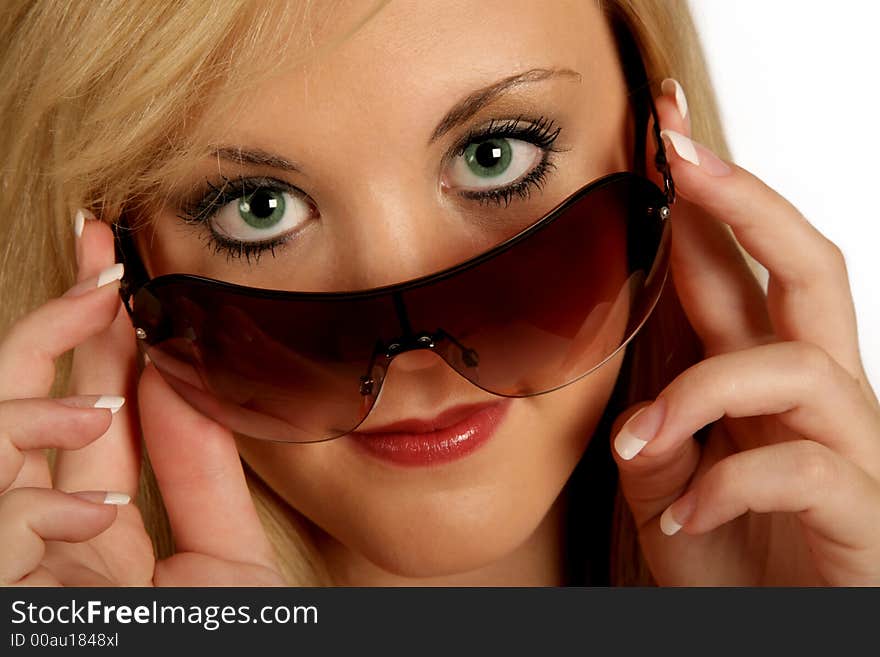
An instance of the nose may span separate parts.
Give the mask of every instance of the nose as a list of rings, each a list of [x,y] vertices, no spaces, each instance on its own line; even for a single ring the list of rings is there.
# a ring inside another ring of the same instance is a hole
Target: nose
[[[431,368],[444,363],[443,359],[431,349],[427,348],[418,348],[396,355],[391,361],[393,368],[403,372],[414,372]]]
[[[430,349],[416,349],[393,356],[384,377],[381,395],[358,430],[370,430],[405,417],[435,417],[439,409],[446,408],[456,399],[464,400],[474,397],[474,389],[451,369],[436,352]]]
[[[386,179],[383,185],[378,184],[368,189],[356,188],[356,202],[346,203],[334,227],[339,251],[337,257],[339,262],[346,264],[338,274],[357,279],[355,287],[366,288],[387,285],[433,273],[464,259],[471,254],[474,237],[466,220],[437,203],[435,196],[414,191],[422,189],[419,185],[395,185]]]

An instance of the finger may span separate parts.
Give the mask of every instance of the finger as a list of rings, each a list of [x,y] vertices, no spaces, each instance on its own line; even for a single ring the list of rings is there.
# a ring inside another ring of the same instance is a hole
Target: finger
[[[108,489],[122,491],[134,496],[137,489],[141,462],[140,437],[136,404],[126,404],[116,415],[110,428],[100,439],[77,451],[59,453],[56,460],[55,477],[56,486],[67,490],[90,489]],[[136,394],[137,366],[136,362],[137,348],[133,329],[124,307],[119,303],[115,318],[103,331],[94,334],[75,347],[68,389],[75,395],[110,394],[134,399]],[[113,234],[109,225],[99,221],[85,221],[80,242],[80,275],[89,275],[113,265],[115,255]]]
[[[39,450],[29,450],[23,453],[23,460],[19,466],[17,474],[14,480],[7,488],[12,489],[20,487],[42,487],[49,488],[53,485],[50,471],[48,461],[44,452]]]
[[[101,436],[111,424],[111,412],[123,401],[100,396],[70,398],[62,400],[40,398],[0,401],[0,493],[10,487],[15,480],[24,461],[26,450],[55,448],[78,449]]]
[[[679,133],[663,130],[663,134],[677,193],[705,210],[707,214],[729,225],[742,246],[768,269],[770,277],[768,288],[768,309],[775,332],[780,339],[812,342],[822,347],[855,377],[865,381],[859,353],[855,314],[844,257],[839,248],[814,227],[790,202],[751,173],[731,162],[723,162],[708,149]],[[731,170],[727,175],[711,175],[725,165]]]
[[[698,206],[678,196],[671,217],[672,237],[670,259],[671,272],[679,298],[691,324],[701,339],[706,354],[711,355],[745,348],[766,342],[773,337],[773,328],[768,314],[765,293],[735,241],[728,226],[713,218]],[[683,94],[678,84],[667,78],[662,86],[666,93],[655,101],[661,127],[689,135],[689,111],[683,121],[674,97]],[[653,157],[654,141],[650,138],[646,144],[648,161]],[[653,116],[649,128],[653,132]],[[686,108],[688,102],[679,103]]]
[[[776,340],[767,309],[766,297],[760,283],[726,229],[716,221],[706,216],[700,208],[683,201],[678,204],[672,222],[672,242],[670,256],[670,271],[684,311],[702,343],[707,356],[743,349]]]
[[[873,573],[873,584],[880,583],[880,563],[877,559],[880,542],[880,523],[876,522],[880,501],[880,486],[860,468],[823,445],[807,440],[795,440],[737,453],[717,463],[684,495],[667,509],[656,522],[665,534],[672,535],[680,530],[691,535],[707,533],[746,513],[793,512],[822,540],[813,544],[812,549],[827,550],[832,558],[822,561],[829,564],[850,563],[846,570],[833,570],[829,573],[835,585],[854,584],[858,581],[845,581],[855,573]],[[862,564],[851,565],[853,558],[859,559],[859,551],[864,554]]]
[[[82,281],[91,277],[115,263],[115,251],[114,236],[110,226],[103,221],[98,221],[91,212],[86,211],[84,220],[79,235],[76,239],[77,265],[77,280]]]
[[[634,461],[643,461],[642,470],[659,478],[657,500],[641,509],[644,514],[659,513],[660,497],[675,494],[686,482],[673,467],[676,458],[701,428],[725,416],[736,418],[772,415],[782,428],[826,446],[863,467],[870,474],[880,477],[880,458],[877,438],[880,434],[880,420],[873,406],[867,402],[857,382],[825,352],[810,343],[791,342],[771,344],[709,358],[685,370],[662,391],[657,400],[625,429],[624,440],[631,434],[641,439]],[[777,442],[791,438],[791,433],[767,438],[768,427],[764,425],[757,438]],[[734,451],[757,446],[741,441],[730,448]],[[716,454],[710,463],[725,455]],[[756,440],[754,435],[745,440]]]
[[[154,586],[197,587],[217,586],[230,587],[253,587],[282,586],[286,584],[278,571],[257,565],[231,562],[200,554],[186,553],[178,553],[156,564]]]
[[[652,404],[643,404],[629,409],[616,420],[612,429],[613,443],[612,455],[617,464],[621,488],[638,528],[642,527],[656,516],[682,492],[697,470],[702,456],[702,448],[691,436],[680,441],[661,452],[645,455],[640,453],[648,442],[641,437],[649,439],[661,428],[665,411],[665,399],[659,398]],[[647,414],[649,408],[653,411]]]
[[[60,587],[62,585],[55,575],[45,567],[40,566],[23,578],[9,586],[28,588],[37,587]]]
[[[108,528],[116,517],[116,504],[124,503],[125,499],[102,491],[94,491],[72,494],[45,488],[19,488],[0,495],[0,545],[4,546],[0,560],[0,585],[10,584],[19,580],[39,566],[45,552],[45,541],[50,540],[78,542],[89,540]]]
[[[121,304],[118,293],[118,281],[122,274],[121,264],[76,285],[62,296],[49,301],[17,321],[11,328],[0,346],[0,399],[43,397],[48,394],[55,377],[55,359],[84,340],[100,332],[110,324]]]
[[[177,550],[181,552],[193,552],[236,562],[273,566],[274,556],[250,494],[234,439],[230,431],[198,413],[173,391],[150,363],[145,369],[140,381],[138,392],[144,439],[169,518]]]
[[[55,377],[55,360],[90,335],[98,332],[111,321],[119,304],[118,279],[122,274],[120,266],[105,271],[74,286],[61,297],[51,300],[17,321],[0,344],[0,400],[19,398],[44,397],[48,394]],[[37,451],[28,451],[14,486],[51,486],[51,477],[44,453]]]

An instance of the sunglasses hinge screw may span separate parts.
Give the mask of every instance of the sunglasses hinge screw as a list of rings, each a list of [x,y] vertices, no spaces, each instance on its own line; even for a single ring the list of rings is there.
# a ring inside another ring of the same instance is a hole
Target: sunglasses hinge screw
[[[414,338],[405,338],[405,344],[395,343],[390,344],[386,349],[385,357],[390,359],[396,354],[414,348],[435,348],[435,342],[434,337],[430,334],[425,333]]]

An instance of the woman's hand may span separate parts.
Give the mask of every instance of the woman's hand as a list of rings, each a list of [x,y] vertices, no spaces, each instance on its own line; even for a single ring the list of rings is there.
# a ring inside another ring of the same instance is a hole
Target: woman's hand
[[[642,549],[658,585],[880,585],[880,408],[860,360],[855,314],[842,252],[818,231],[789,202],[745,170],[731,163],[725,175],[722,162],[702,146],[689,141],[689,114],[684,117],[677,110],[674,85],[667,81],[656,104],[662,128],[678,133],[664,138],[678,197],[672,213],[671,273],[685,312],[701,340],[707,358],[681,373],[652,403],[631,408],[618,419],[615,428],[632,419],[613,439],[622,488],[636,521]],[[741,245],[769,270],[768,293],[763,292],[721,222],[729,226]],[[713,421],[703,445],[692,435]]]
[[[132,327],[119,299],[117,281],[122,269],[113,265],[113,235],[108,225],[90,219],[81,223],[81,235],[77,238],[78,284],[19,320],[0,342],[0,546],[0,585],[172,585],[271,585],[284,583],[250,497],[232,434],[195,412],[173,392],[151,365],[146,368],[137,387],[144,437],[171,521],[177,554],[157,563],[138,509],[125,499],[136,495],[140,469],[140,433],[136,409],[116,395],[132,398],[136,388],[135,343]],[[55,373],[54,359],[75,347],[71,381],[72,396],[63,401],[47,398]],[[56,466],[53,474],[43,452],[44,448],[58,448]]]

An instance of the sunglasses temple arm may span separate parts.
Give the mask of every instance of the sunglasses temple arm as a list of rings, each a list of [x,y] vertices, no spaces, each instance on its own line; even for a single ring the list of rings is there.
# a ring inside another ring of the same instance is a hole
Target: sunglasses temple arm
[[[619,35],[624,41],[624,48],[629,50],[632,54],[629,63],[634,69],[635,80],[633,86],[634,92],[638,97],[635,107],[643,109],[636,114],[647,123],[648,117],[643,108],[647,105],[653,119],[652,134],[655,144],[654,166],[663,178],[664,187],[663,191],[669,208],[673,205],[675,200],[675,190],[664,143],[660,133],[661,129],[658,114],[640,50],[633,40],[632,35],[626,28],[622,28],[623,34]],[[644,125],[638,121],[638,135],[644,135]],[[641,140],[637,140],[637,147],[641,148]],[[643,158],[643,153],[637,153],[638,158]]]
[[[132,236],[132,230],[120,220],[113,224],[116,261],[124,264],[125,270],[124,275],[120,283],[120,295],[128,313],[132,315],[133,311],[130,304],[130,300],[134,293],[150,279],[137,253]]]
[[[668,206],[673,206],[675,199],[675,188],[666,154],[665,146],[660,133],[659,122],[656,107],[651,92],[646,93],[654,119],[653,124],[653,134],[656,146],[656,150],[654,162],[656,168],[663,178],[664,182],[664,193],[666,197]]]

